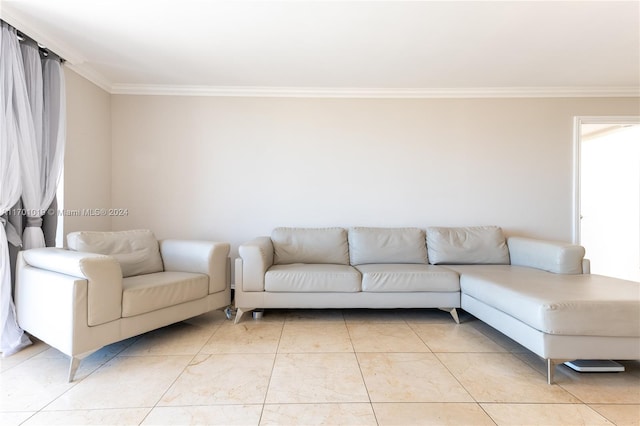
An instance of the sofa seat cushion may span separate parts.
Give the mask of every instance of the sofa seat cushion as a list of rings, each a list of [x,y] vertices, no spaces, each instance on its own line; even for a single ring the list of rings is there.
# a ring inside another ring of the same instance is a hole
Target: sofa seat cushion
[[[460,292],[459,277],[457,273],[446,268],[432,265],[414,264],[368,264],[355,267],[362,273],[362,290],[366,292],[414,292],[418,291],[443,292]]]
[[[483,266],[469,265],[451,267],[459,273],[462,293],[470,296],[511,316],[544,333],[560,335],[595,336],[613,336],[636,337],[640,336],[640,283],[592,274],[555,274],[531,268],[516,266],[489,265]]]
[[[347,265],[325,264],[299,264],[279,265],[274,265],[265,273],[265,290],[272,292],[357,292],[361,291],[361,274],[354,268]]]
[[[161,272],[150,274],[140,275],[123,279],[122,317],[129,317],[202,298],[208,295],[208,275],[183,272]]]

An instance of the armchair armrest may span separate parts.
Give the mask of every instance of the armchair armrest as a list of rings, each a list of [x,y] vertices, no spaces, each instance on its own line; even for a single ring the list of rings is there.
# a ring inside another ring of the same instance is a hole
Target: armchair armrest
[[[582,246],[573,244],[519,237],[510,237],[508,241],[511,263],[511,265],[532,267],[554,273],[567,274],[582,274],[584,269],[583,265],[584,261],[585,250]]]
[[[39,248],[22,251],[20,255],[23,263],[20,267],[26,268],[33,268],[56,274],[61,274],[87,280],[88,325],[93,326],[117,319],[121,317],[122,301],[122,272],[119,264],[114,257],[92,253],[78,252],[57,248]],[[21,285],[28,285],[28,282],[22,282]]]
[[[214,293],[225,290],[230,287],[230,271],[228,255],[231,247],[228,243],[192,240],[164,240],[160,242],[160,249],[165,271],[173,271],[199,273],[205,274],[209,276],[209,293]]]
[[[242,259],[242,291],[264,291],[264,277],[266,272],[273,264],[274,253],[273,244],[270,237],[258,237],[239,246],[239,254]]]

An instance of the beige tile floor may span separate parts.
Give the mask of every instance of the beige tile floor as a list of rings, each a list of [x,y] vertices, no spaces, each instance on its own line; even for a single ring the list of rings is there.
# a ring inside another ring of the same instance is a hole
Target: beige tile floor
[[[109,346],[84,360],[73,383],[66,383],[67,358],[40,341],[13,356],[0,361],[0,425],[154,425],[205,424],[212,425],[576,425],[640,425],[640,361],[624,362],[626,373],[577,373],[561,365],[556,375],[557,385],[547,386],[544,362],[521,346],[463,312],[461,325],[456,325],[447,313],[435,310],[267,310],[261,320],[246,319],[236,326],[220,312],[214,312]]]

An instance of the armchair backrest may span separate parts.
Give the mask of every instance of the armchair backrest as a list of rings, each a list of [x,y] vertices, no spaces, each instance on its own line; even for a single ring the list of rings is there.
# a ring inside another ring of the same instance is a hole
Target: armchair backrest
[[[67,235],[67,245],[70,250],[108,255],[113,256],[120,264],[123,277],[127,277],[164,271],[164,269],[158,242],[151,230],[128,230],[126,231],[103,232],[95,231],[83,231],[73,232]]]

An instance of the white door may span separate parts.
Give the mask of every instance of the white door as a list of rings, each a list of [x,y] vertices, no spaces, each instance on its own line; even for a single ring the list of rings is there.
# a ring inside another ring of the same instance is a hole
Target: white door
[[[591,260],[591,272],[640,282],[640,117],[609,118],[605,117],[581,117],[576,120],[577,143],[576,150],[577,187],[577,242],[586,248],[586,257]]]

